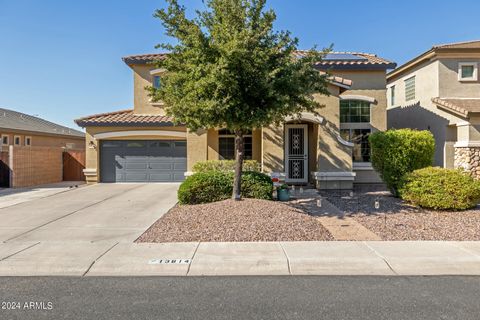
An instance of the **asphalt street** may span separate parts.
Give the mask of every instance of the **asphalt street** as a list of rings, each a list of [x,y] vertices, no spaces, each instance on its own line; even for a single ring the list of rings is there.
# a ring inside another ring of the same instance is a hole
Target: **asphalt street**
[[[1,302],[0,319],[243,319],[391,319],[476,319],[480,319],[480,277],[365,277],[361,276],[341,277],[297,277],[288,276],[284,277],[86,277],[0,277]]]

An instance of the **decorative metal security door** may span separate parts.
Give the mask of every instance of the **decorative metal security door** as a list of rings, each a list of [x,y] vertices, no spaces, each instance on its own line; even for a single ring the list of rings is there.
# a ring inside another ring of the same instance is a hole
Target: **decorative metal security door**
[[[285,165],[286,183],[308,183],[308,124],[299,124],[297,125],[286,125],[285,138]]]

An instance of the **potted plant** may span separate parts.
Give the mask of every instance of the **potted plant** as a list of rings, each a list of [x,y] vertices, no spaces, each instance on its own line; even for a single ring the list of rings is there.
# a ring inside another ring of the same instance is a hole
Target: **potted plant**
[[[289,187],[287,184],[283,184],[277,188],[277,197],[279,201],[288,201],[290,200]]]

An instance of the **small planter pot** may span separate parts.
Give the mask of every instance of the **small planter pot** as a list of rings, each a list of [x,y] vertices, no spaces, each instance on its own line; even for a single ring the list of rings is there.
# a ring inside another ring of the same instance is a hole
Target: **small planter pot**
[[[288,201],[290,200],[290,196],[289,191],[288,189],[278,189],[277,192],[277,197],[279,201]]]

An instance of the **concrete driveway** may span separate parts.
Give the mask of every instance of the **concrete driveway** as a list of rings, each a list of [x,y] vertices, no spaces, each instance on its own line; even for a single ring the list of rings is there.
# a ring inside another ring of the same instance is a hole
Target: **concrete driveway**
[[[102,241],[115,242],[132,242],[139,236],[153,223],[171,208],[176,202],[176,194],[179,184],[173,183],[166,184],[100,184],[83,187],[6,207],[0,209],[0,241],[9,243],[16,242],[43,242],[50,241],[60,242],[79,241],[98,242]]]

